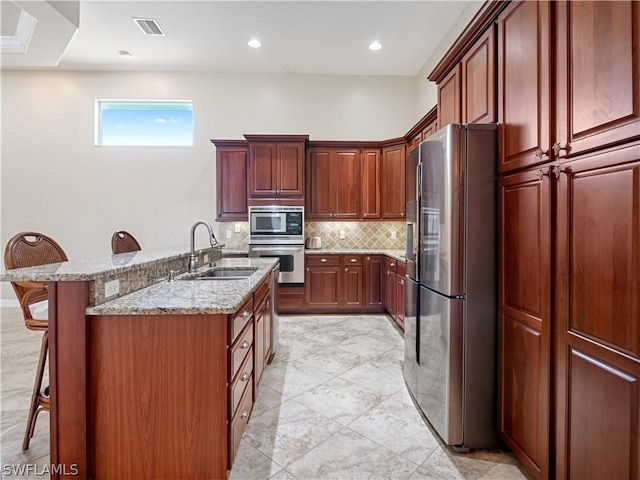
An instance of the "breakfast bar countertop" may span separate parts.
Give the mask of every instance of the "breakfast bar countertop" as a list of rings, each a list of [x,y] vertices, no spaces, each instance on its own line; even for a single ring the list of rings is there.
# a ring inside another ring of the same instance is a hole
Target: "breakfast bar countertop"
[[[156,266],[164,264],[172,260],[189,259],[189,247],[172,247],[159,250],[149,251],[143,250],[101,257],[77,260],[73,259],[65,262],[40,265],[12,270],[1,270],[0,275],[0,281],[38,281],[42,282],[57,281],[89,281],[106,276],[123,273],[136,268],[143,268],[150,273]],[[215,247],[211,247],[195,250],[198,255],[224,247],[220,245]]]
[[[187,279],[193,274],[178,275],[174,281],[164,280],[134,292],[87,309],[87,315],[153,315],[230,314],[236,312],[242,304],[278,263],[278,259],[270,258],[229,258],[215,261],[215,268],[236,269],[245,269],[249,267],[258,267],[250,277],[240,279],[208,280],[199,280]],[[199,269],[202,273],[213,267],[203,266]]]

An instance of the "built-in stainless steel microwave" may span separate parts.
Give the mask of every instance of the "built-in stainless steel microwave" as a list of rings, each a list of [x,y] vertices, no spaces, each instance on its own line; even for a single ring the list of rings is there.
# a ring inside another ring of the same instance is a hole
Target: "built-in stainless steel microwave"
[[[249,244],[304,244],[304,207],[298,206],[249,206]]]

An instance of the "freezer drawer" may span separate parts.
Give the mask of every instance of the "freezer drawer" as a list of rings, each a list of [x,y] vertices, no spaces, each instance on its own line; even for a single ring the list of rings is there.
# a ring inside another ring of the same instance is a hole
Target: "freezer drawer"
[[[425,287],[419,287],[420,309],[418,323],[419,354],[418,383],[416,400],[429,421],[446,443],[452,445],[461,445],[463,441],[463,413],[462,409],[463,395],[463,316],[464,300],[451,298],[440,295]]]

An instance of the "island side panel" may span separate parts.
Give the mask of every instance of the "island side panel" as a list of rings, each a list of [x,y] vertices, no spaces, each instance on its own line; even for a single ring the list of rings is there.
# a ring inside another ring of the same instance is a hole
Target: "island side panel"
[[[65,467],[63,472],[78,471],[75,478],[84,479],[88,478],[87,419],[87,354],[86,321],[85,313],[88,303],[89,288],[87,282],[48,282],[49,306],[49,356],[50,408],[50,462],[57,467],[51,474],[52,479],[60,478],[59,468]]]
[[[227,430],[226,359],[227,315],[117,315],[88,317],[89,333],[89,400],[91,407],[89,419],[91,478],[96,479],[130,478],[141,479],[227,479]]]

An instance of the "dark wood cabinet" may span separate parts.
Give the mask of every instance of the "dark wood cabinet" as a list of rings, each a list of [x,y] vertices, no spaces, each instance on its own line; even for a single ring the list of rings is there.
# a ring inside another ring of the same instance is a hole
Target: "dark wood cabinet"
[[[343,277],[342,272],[341,255],[306,255],[305,281],[306,303],[308,308],[334,309],[341,306],[342,288]]]
[[[305,258],[306,264],[305,280],[306,304],[302,306],[306,311],[312,310],[316,312],[327,311],[362,312],[384,312],[383,286],[381,283],[383,275],[383,263],[384,255],[340,254],[321,255],[317,254],[307,254]]]
[[[362,214],[362,219],[378,219],[381,215],[381,198],[380,191],[381,149],[366,149],[362,151],[362,167],[361,192],[362,196],[361,200]]]
[[[347,149],[317,148],[313,147],[308,149],[307,156],[307,185],[306,208],[305,214],[307,219],[360,219],[361,201],[361,175],[362,171],[360,153],[360,149]]]
[[[550,43],[550,17],[551,3],[546,1],[511,2],[498,18],[498,95],[499,153],[498,172],[505,172],[547,162],[550,158],[550,127],[551,123],[550,108],[550,73],[552,54]]]
[[[640,158],[640,144],[636,143],[591,154],[557,168],[556,310],[556,335],[556,478],[595,479],[605,478],[636,479],[640,476]]]
[[[271,306],[272,293],[267,279],[257,290],[254,296],[254,367],[253,371],[254,385],[254,401],[257,396],[259,384],[263,373],[271,354],[271,331],[272,327]]]
[[[549,473],[551,365],[551,278],[550,273],[552,212],[550,178],[551,168],[547,166],[533,169],[501,178],[499,186],[499,287],[498,408],[498,430],[501,437],[536,478],[547,478]]]
[[[384,308],[384,289],[385,255],[367,255],[364,259],[364,299],[366,307]]]
[[[405,294],[405,281],[406,265],[404,262],[398,261],[390,257],[385,257],[385,309],[398,325],[404,330]]]
[[[363,259],[362,255],[343,255],[343,295],[341,305],[348,308],[359,307],[364,307],[364,274]]]
[[[246,141],[211,140],[216,146],[216,221],[247,221],[248,217],[247,196],[247,190],[248,146]]]
[[[406,147],[405,143],[387,146],[382,149],[382,161],[380,182],[381,200],[382,210],[381,217],[385,219],[403,219],[405,215],[406,200],[405,195],[405,181]]]
[[[453,123],[460,123],[462,118],[461,111],[461,65],[457,64],[438,85],[438,111],[437,115],[440,127]]]
[[[305,141],[309,138],[305,136],[286,136],[244,135],[249,142],[248,193],[249,200],[275,199],[279,200],[304,198],[304,173]]]
[[[491,123],[497,120],[496,92],[497,88],[495,77],[496,73],[496,46],[495,39],[496,33],[495,28],[491,26],[465,55],[461,62],[462,85],[461,90],[461,123]]]
[[[553,147],[555,155],[567,159],[591,150],[640,137],[640,6],[638,2],[621,1],[565,2],[554,2],[556,9],[556,46],[557,54],[556,75],[556,132]]]

